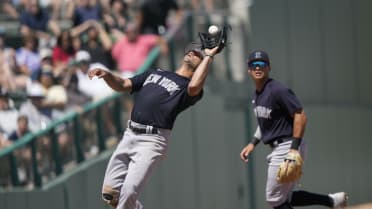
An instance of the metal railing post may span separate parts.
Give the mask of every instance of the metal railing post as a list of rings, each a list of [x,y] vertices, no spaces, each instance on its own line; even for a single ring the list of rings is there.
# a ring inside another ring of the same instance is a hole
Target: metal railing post
[[[59,145],[58,141],[58,137],[55,131],[55,128],[52,128],[50,132],[52,143],[52,154],[55,164],[55,171],[56,175],[59,175],[63,173],[62,163],[60,153]]]
[[[85,159],[82,148],[81,141],[82,137],[82,133],[80,121],[80,117],[78,114],[74,119],[73,125],[74,127],[74,142],[77,158],[78,159],[76,159],[78,163],[83,162]]]
[[[20,184],[20,183],[18,175],[17,164],[16,159],[13,152],[9,154],[9,161],[11,177],[11,181],[13,186],[19,186]]]
[[[106,149],[104,136],[104,132],[102,122],[102,109],[100,105],[96,110],[96,127],[98,139],[98,145],[100,152],[104,151]]]
[[[38,170],[37,152],[37,140],[34,140],[30,142],[31,152],[32,167],[33,175],[33,179],[35,187],[39,187],[39,189],[42,185],[42,181],[41,176]]]

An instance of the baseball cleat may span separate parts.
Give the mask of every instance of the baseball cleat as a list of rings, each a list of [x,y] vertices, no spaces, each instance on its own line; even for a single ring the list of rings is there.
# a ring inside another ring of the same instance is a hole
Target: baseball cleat
[[[348,197],[346,193],[344,192],[339,192],[337,193],[330,194],[328,195],[332,198],[333,202],[333,209],[341,209],[346,207],[347,205],[347,201]]]

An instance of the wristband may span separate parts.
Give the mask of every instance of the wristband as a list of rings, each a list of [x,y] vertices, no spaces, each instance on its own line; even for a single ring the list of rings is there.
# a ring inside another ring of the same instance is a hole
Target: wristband
[[[210,57],[213,59],[215,57],[212,55],[208,54],[204,55]]]
[[[254,137],[250,143],[252,143],[255,147],[259,142],[260,144],[260,140],[258,138]]]
[[[298,150],[299,147],[302,141],[302,138],[293,138],[292,143],[290,149]]]

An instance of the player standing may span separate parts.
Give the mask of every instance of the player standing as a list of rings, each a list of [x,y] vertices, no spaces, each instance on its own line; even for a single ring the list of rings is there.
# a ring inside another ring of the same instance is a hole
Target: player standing
[[[256,90],[255,90],[252,102],[254,108],[254,112],[257,119],[258,125],[252,141],[244,147],[240,154],[241,159],[245,162],[248,162],[248,156],[254,149],[257,144],[261,141],[266,145],[270,145],[272,152],[267,156],[268,164],[268,170],[266,186],[266,200],[271,207],[275,209],[291,209],[295,206],[321,205],[333,208],[341,208],[345,206],[347,197],[345,191],[327,195],[311,193],[306,191],[293,191],[296,181],[285,183],[279,183],[277,179],[277,175],[280,165],[286,158],[289,153],[300,154],[303,158],[306,151],[306,142],[302,139],[304,134],[306,123],[306,115],[300,102],[292,90],[275,80],[269,77],[270,67],[269,55],[266,52],[258,50],[251,53],[248,59],[248,73],[255,83]]]
[[[204,52],[196,48],[186,51],[182,64],[175,73],[158,69],[152,69],[141,74],[128,79],[119,77],[103,69],[99,68],[92,69],[89,73],[90,78],[96,76],[104,79],[107,84],[113,89],[117,91],[127,91],[137,93],[128,126],[122,139],[113,153],[107,167],[104,179],[102,191],[102,196],[104,201],[115,208],[126,209],[139,209],[143,208],[142,204],[137,200],[139,192],[144,183],[154,166],[165,156],[168,142],[177,115],[201,99],[203,94],[203,86],[208,73],[208,67],[220,47],[215,47],[211,49],[205,49]]]

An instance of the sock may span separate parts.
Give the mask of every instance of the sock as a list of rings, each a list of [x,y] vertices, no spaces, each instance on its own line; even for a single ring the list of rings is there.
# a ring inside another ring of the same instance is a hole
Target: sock
[[[327,195],[311,193],[306,191],[294,191],[292,194],[291,205],[294,206],[300,206],[317,205],[321,205],[329,207],[333,207],[333,202],[332,198]]]

